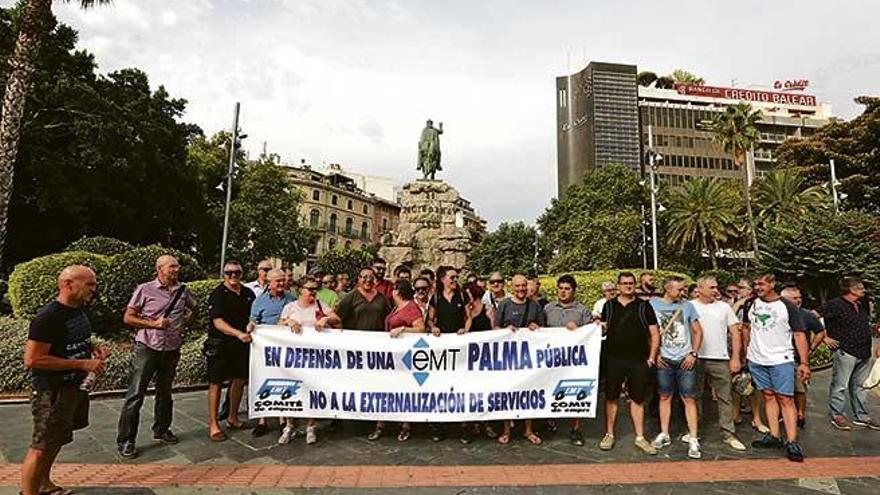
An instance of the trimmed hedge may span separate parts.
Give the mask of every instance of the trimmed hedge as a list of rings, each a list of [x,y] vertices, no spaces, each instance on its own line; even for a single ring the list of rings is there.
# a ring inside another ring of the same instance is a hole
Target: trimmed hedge
[[[30,375],[23,363],[23,355],[27,339],[29,325],[26,320],[7,318],[0,318],[0,393],[18,392],[27,390],[30,386]]]
[[[601,284],[607,280],[616,284],[617,277],[620,272],[628,271],[634,273],[637,279],[642,272],[650,272],[654,274],[655,285],[659,285],[663,279],[672,276],[678,276],[684,278],[689,285],[692,281],[691,277],[682,273],[659,270],[657,271],[638,269],[619,269],[615,270],[607,270],[569,273],[576,279],[578,286],[576,294],[579,301],[591,309],[596,300],[603,296]],[[542,288],[550,300],[556,300],[556,281],[561,274],[555,275],[544,275],[540,277]]]
[[[91,237],[83,237],[67,246],[63,251],[83,251],[110,256],[118,255],[135,248],[135,246],[131,244],[121,240],[109,237],[101,236],[93,236]]]
[[[95,321],[103,321],[106,317],[107,310],[101,298],[101,281],[108,269],[111,258],[98,254],[80,251],[72,251],[43,256],[17,265],[9,278],[9,297],[15,318],[33,319],[39,309],[57,296],[57,278],[60,272],[66,267],[73,264],[83,264],[91,267],[97,273],[99,286],[98,293],[88,309],[89,316]]]
[[[187,327],[183,336],[185,342],[197,340],[205,336],[209,324],[208,311],[208,300],[211,293],[222,281],[221,279],[206,279],[187,283],[187,287],[189,288],[197,302],[194,318]]]

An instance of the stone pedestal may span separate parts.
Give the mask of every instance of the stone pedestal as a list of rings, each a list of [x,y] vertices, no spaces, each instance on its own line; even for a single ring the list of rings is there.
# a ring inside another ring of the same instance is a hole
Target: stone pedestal
[[[483,235],[484,221],[476,215],[469,205],[452,186],[442,181],[418,180],[404,186],[400,197],[401,207],[400,220],[397,230],[388,234],[383,240],[379,253],[387,262],[390,269],[404,263],[416,269],[429,268],[434,270],[442,264],[459,268],[466,265],[467,257],[474,245]]]

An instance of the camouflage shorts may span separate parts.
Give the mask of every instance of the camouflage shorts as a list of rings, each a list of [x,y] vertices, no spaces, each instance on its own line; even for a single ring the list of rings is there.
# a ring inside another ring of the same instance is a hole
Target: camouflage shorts
[[[89,403],[88,393],[80,390],[75,386],[65,386],[44,390],[32,390],[31,405],[34,424],[31,444],[31,448],[42,450],[59,447],[71,442],[73,438],[73,431],[88,427]]]

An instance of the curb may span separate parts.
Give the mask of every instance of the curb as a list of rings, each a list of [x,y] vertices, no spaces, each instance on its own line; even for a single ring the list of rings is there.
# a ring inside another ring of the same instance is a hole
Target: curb
[[[128,390],[122,389],[109,390],[92,392],[89,395],[91,399],[101,399],[122,398]],[[172,387],[172,392],[187,392],[207,390],[209,384],[205,383],[203,384],[184,385]],[[23,395],[15,397],[0,400],[0,406],[9,405],[16,405],[27,404],[31,401],[27,395]],[[146,394],[148,396],[155,394],[155,387],[149,387]]]

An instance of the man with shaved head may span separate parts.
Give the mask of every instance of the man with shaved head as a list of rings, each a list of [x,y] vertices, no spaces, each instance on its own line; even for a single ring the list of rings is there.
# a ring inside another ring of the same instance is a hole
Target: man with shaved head
[[[187,320],[191,318],[196,304],[195,298],[185,285],[178,282],[179,263],[172,255],[162,255],[156,261],[156,279],[137,286],[127,306],[123,318],[125,324],[136,330],[129,384],[118,422],[117,444],[119,454],[126,459],[137,456],[136,443],[140,411],[149,384],[155,375],[156,383],[153,430],[153,440],[163,444],[175,444],[179,441],[170,429],[172,418],[172,386],[180,356],[183,329]]]
[[[61,447],[73,440],[73,431],[88,427],[89,397],[87,390],[81,390],[82,382],[90,372],[100,373],[109,354],[107,347],[95,348],[91,342],[91,324],[83,308],[92,298],[97,288],[96,274],[89,268],[78,264],[64,268],[58,278],[58,297],[40,309],[30,325],[23,364],[31,370],[32,384],[31,406],[34,423],[31,445],[22,464],[22,493],[29,495],[41,493],[55,493],[63,490],[50,480],[50,470]]]

